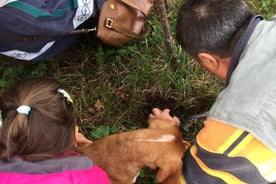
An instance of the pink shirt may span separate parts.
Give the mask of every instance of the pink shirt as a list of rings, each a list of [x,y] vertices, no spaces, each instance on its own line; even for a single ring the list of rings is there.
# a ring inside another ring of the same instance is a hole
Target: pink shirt
[[[110,184],[107,175],[102,169],[97,166],[94,165],[94,167],[88,169],[80,170],[75,170],[65,171],[57,173],[47,174],[32,174],[12,173],[8,173],[0,172],[0,183],[3,184],[28,184],[32,183],[45,184]]]

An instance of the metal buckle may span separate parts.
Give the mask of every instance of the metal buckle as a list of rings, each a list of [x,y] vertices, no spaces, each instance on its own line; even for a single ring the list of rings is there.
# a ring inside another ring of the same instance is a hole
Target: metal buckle
[[[105,26],[111,29],[113,25],[113,19],[109,18],[107,18],[106,21]]]

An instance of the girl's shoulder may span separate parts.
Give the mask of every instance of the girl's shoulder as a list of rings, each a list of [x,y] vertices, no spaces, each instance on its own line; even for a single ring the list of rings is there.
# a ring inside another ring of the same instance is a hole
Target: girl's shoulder
[[[6,172],[32,174],[48,174],[60,172],[70,170],[79,170],[88,169],[92,167],[93,167],[93,163],[90,158],[86,156],[74,155],[62,155],[61,157],[57,158],[48,159],[40,161],[32,162],[26,161],[19,157],[15,157],[11,158],[8,162],[2,161],[0,161],[0,172]]]
[[[77,183],[88,184],[92,183],[103,184],[108,184],[110,183],[108,179],[107,174],[100,168],[96,166],[93,167],[88,169],[80,170],[75,170],[63,171],[58,173],[46,174],[32,174],[12,173],[8,173],[0,172],[0,183],[11,184],[15,183],[26,184],[32,183],[49,184],[49,183],[54,184],[60,184],[60,182],[67,183],[73,183],[71,184]]]
[[[105,184],[109,183],[106,173],[102,169],[97,166],[93,165],[92,161],[88,157],[84,156],[67,156],[65,157],[51,159],[35,162],[29,162],[25,161],[20,158],[13,158],[8,162],[0,161],[0,183],[8,183],[6,184],[17,182],[21,184],[34,183],[46,184],[50,183],[53,184],[62,182],[65,183],[82,183],[84,184],[94,182],[92,183]]]

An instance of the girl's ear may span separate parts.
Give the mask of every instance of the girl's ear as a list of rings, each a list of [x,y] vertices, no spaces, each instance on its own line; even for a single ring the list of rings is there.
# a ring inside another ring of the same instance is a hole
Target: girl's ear
[[[78,146],[77,141],[78,133],[79,129],[77,125],[75,126],[74,137],[74,143],[73,141],[74,146]]]
[[[217,71],[219,67],[219,63],[218,59],[214,56],[210,54],[206,53],[198,53],[198,58],[199,58],[202,65],[208,70],[212,73],[216,73],[216,71]]]
[[[78,126],[75,126],[75,138],[74,145],[77,146],[83,145],[86,144],[92,143],[92,141],[86,138],[85,138],[83,134],[79,133],[79,129]]]

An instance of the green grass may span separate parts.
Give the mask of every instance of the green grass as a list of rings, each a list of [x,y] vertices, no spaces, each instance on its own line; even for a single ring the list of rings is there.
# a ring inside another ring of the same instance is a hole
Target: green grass
[[[255,12],[256,13],[262,14],[263,15],[267,18],[271,17],[271,16],[275,15],[276,11],[276,0],[247,0],[248,3],[252,8]]]
[[[70,90],[75,102],[77,120],[84,134],[92,140],[115,132],[132,130],[145,127],[147,126],[146,120],[153,107],[166,108],[170,108],[173,115],[177,115],[181,120],[181,127],[184,138],[191,141],[202,126],[203,118],[194,116],[206,112],[214,101],[218,93],[222,87],[222,83],[203,69],[188,56],[182,52],[179,45],[175,45],[177,56],[177,61],[172,60],[170,56],[165,49],[161,26],[158,18],[153,9],[152,13],[146,23],[144,34],[141,39],[133,41],[123,47],[116,49],[103,45],[96,39],[94,34],[87,35],[81,40],[62,54],[46,61],[36,62],[24,62],[9,58],[4,56],[0,56],[0,87],[2,91],[21,79],[26,79],[36,77],[43,77],[54,78],[60,81]],[[261,13],[269,17],[275,13],[276,0],[257,1],[257,0],[246,1],[252,6],[255,12]],[[182,1],[173,1],[173,3],[168,9],[168,18],[170,23],[173,38],[177,10]],[[147,170],[142,172],[141,179],[136,183],[153,183],[154,179],[151,172]]]

